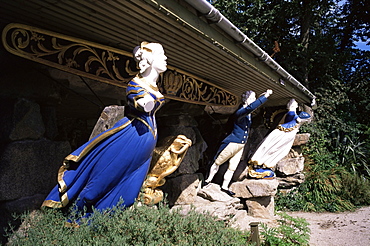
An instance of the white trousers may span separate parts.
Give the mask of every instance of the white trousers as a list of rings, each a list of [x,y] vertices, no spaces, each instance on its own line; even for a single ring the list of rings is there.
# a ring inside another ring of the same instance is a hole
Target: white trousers
[[[223,149],[216,159],[215,162],[216,165],[221,165],[227,161],[228,160],[229,160],[229,164],[228,169],[231,171],[235,171],[239,163],[242,156],[243,151],[245,144],[231,142]]]

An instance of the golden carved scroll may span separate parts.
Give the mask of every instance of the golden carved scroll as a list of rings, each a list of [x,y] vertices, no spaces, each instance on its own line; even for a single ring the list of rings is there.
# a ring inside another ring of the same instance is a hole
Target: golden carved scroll
[[[177,137],[173,136],[167,138],[162,146],[156,147],[153,154],[153,158],[151,164],[150,170],[144,183],[142,189],[142,193],[139,198],[143,203],[148,205],[155,204],[163,200],[163,194],[162,190],[156,188],[162,186],[165,182],[164,178],[174,172],[178,168],[192,143],[192,141],[183,135],[178,135]]]
[[[126,88],[127,84],[139,71],[136,63],[133,59],[131,53],[111,47],[64,35],[21,24],[12,23],[5,27],[2,34],[2,41],[5,49],[11,53],[36,62],[68,72],[117,86]],[[162,94],[167,98],[196,104],[216,106],[233,106],[238,105],[238,97],[221,88],[214,85],[205,80],[184,72],[174,67],[168,66],[168,70],[161,76],[158,82],[158,87]]]

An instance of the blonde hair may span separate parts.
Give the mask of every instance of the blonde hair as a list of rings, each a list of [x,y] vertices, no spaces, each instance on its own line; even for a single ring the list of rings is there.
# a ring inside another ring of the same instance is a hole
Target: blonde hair
[[[135,61],[139,63],[140,73],[142,73],[152,64],[153,60],[153,53],[156,53],[156,51],[163,49],[162,45],[158,43],[153,43],[145,42],[146,41],[142,42],[140,46],[136,46],[133,51],[133,56],[135,60]]]

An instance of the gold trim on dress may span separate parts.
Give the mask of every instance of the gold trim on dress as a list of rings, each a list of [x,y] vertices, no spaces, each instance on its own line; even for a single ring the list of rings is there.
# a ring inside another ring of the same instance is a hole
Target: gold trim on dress
[[[155,86],[148,82],[147,82],[145,78],[141,77],[140,73],[139,75],[138,75],[131,80],[133,81],[140,84],[141,83],[145,84],[147,86],[154,91],[158,92],[159,90],[156,84]]]
[[[270,176],[272,170],[270,171],[267,170],[263,172],[258,172],[253,169],[260,168],[269,169],[271,168],[266,167],[265,163],[261,164],[257,161],[251,160],[247,163],[249,164],[248,169],[248,175],[253,178],[262,179],[273,179],[274,177],[269,178],[265,178],[265,177]]]
[[[68,192],[64,193],[61,197],[61,203],[63,207],[67,206],[68,202],[69,204],[69,199],[67,193]]]
[[[58,179],[59,189],[58,189],[60,193],[64,193],[67,189],[67,185],[65,183],[63,179],[64,173],[67,169],[68,171],[69,166],[68,161],[64,161],[62,166],[59,168],[58,173]]]
[[[139,90],[132,89],[134,90],[129,90],[125,93],[128,95],[133,94],[137,94],[139,92],[146,91],[148,90],[142,89],[137,89]],[[131,86],[134,87],[138,87],[142,88],[142,86]]]
[[[283,127],[282,125],[278,125],[277,128],[278,130],[286,132],[290,132],[298,128],[299,126],[299,124],[296,124],[295,126],[288,128]]]
[[[146,92],[145,93],[141,95],[134,96],[133,100],[134,106],[135,109],[139,109],[140,111],[145,112],[143,109],[143,107],[138,104],[138,100],[143,98],[147,95],[151,95],[147,92],[145,91],[147,90],[142,90]],[[133,93],[131,94],[135,94],[137,93]],[[154,102],[154,97],[153,100]]]
[[[138,120],[148,127],[148,128],[152,134],[155,139],[157,135],[156,133],[148,123],[149,122],[147,122],[143,119],[139,117],[129,114],[128,115],[128,116],[134,119]]]
[[[120,126],[107,131],[93,140],[93,141],[84,148],[78,156],[74,155],[71,154],[66,157],[65,160],[77,162],[83,158],[91,149],[95,147],[96,143],[97,144],[104,139],[123,129],[128,125],[131,124],[132,120],[127,120],[129,121]]]
[[[249,166],[249,167],[254,168],[268,168],[264,163],[260,164],[259,162],[254,160],[251,160],[248,162]]]
[[[252,169],[253,170],[249,170],[249,176],[254,178],[261,179],[272,179],[275,177],[265,178],[266,177],[267,177],[271,175],[271,171],[265,171],[261,173],[260,172],[256,172],[256,171]]]
[[[58,208],[62,208],[63,206],[61,202],[57,202],[52,200],[46,200],[46,202],[45,200],[41,206],[42,207]]]

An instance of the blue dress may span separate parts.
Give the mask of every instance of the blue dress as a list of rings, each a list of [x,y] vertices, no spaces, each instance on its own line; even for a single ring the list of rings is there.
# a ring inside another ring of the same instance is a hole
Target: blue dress
[[[100,134],[83,145],[65,158],[63,165],[60,169],[58,175],[58,184],[49,194],[42,205],[47,207],[58,208],[65,207],[76,201],[76,206],[78,210],[83,211],[85,205],[87,209],[87,213],[92,213],[92,206],[100,210],[113,207],[122,199],[125,207],[132,205],[138,196],[151,162],[152,154],[157,142],[157,133],[155,117],[155,112],[164,104],[164,98],[157,88],[147,89],[140,85],[140,78],[136,78],[129,82],[126,92],[129,104],[125,111],[125,117],[120,120],[111,128]],[[152,111],[148,112],[144,112],[137,103],[137,100],[148,94],[151,95],[155,101],[155,105]]]

